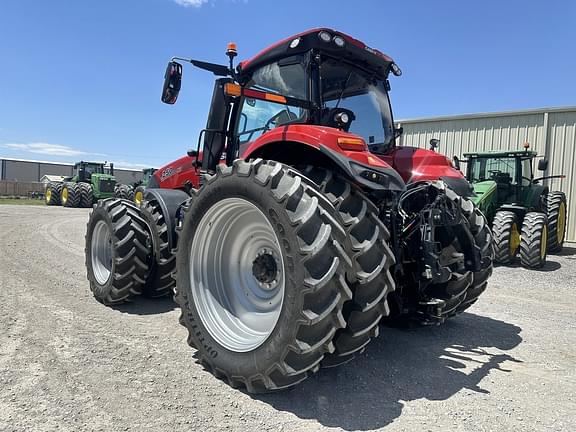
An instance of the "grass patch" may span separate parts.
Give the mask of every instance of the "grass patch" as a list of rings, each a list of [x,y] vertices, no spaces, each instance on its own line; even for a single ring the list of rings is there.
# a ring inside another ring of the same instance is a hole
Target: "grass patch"
[[[30,199],[24,198],[20,199],[12,198],[0,198],[0,205],[4,204],[17,205],[45,205],[45,201],[42,199]]]

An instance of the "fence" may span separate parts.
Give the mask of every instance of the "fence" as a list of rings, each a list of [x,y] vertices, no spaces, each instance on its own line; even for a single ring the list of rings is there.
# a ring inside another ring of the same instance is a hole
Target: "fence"
[[[20,182],[4,180],[0,180],[0,196],[28,196],[32,193],[44,193],[44,187],[43,183],[39,182]]]

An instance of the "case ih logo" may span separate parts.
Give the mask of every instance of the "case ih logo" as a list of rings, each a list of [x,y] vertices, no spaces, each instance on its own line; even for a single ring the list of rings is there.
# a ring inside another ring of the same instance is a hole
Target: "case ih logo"
[[[164,169],[161,174],[161,181],[163,181],[171,176],[175,174],[175,172],[173,168],[171,167],[167,167],[169,168]]]

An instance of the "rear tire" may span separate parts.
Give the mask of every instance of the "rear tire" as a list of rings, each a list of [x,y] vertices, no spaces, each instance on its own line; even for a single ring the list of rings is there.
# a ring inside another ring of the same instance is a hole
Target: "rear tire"
[[[547,243],[548,252],[561,252],[565,238],[565,234],[567,223],[567,202],[566,195],[562,192],[554,191],[556,192],[550,192],[547,196],[548,233],[548,245]]]
[[[67,183],[62,187],[61,194],[61,201],[63,206],[73,208],[79,207],[81,198],[80,189],[79,185],[76,183]]]
[[[94,200],[93,192],[93,188],[91,184],[85,183],[79,183],[80,193],[80,207],[87,208],[92,208]]]
[[[346,251],[352,259],[354,273],[351,278],[357,281],[349,284],[353,295],[352,300],[344,305],[344,316],[346,327],[337,331],[334,341],[335,353],[327,354],[322,363],[322,367],[331,367],[350,361],[356,354],[361,353],[373,337],[378,337],[380,320],[389,314],[387,295],[396,288],[389,268],[394,264],[394,257],[388,245],[390,235],[388,230],[378,217],[378,210],[369,199],[347,181],[325,169],[309,166],[302,171],[306,176],[319,185],[320,190],[330,201],[339,213],[343,221],[346,234],[351,240],[351,249]]]
[[[547,251],[548,223],[546,214],[538,212],[530,212],[525,215],[522,228],[520,251],[520,257],[522,266],[529,269],[537,269],[542,267],[546,261]]]
[[[90,216],[87,227],[85,255],[86,259],[87,277],[90,283],[90,288],[95,298],[100,302],[107,305],[122,303],[140,294],[147,277],[149,269],[148,261],[151,253],[150,238],[144,219],[140,216],[139,209],[131,203],[119,199],[109,198],[98,202]]]
[[[158,298],[174,294],[174,290],[176,283],[172,275],[176,266],[176,256],[171,252],[169,239],[170,233],[159,203],[157,200],[147,200],[142,209],[142,215],[145,219],[151,232],[151,236],[154,255],[151,266],[149,275],[143,289],[143,294],[150,298]]]
[[[134,191],[132,187],[132,186],[124,184],[118,184],[115,186],[114,197],[117,198],[122,199],[126,199],[132,201],[133,201],[134,195]]]
[[[45,199],[46,205],[52,206],[56,206],[61,204],[60,197],[61,191],[63,184],[61,183],[49,182],[45,190]]]
[[[295,171],[279,163],[259,160],[248,162],[238,160],[230,167],[218,166],[216,174],[208,179],[199,191],[193,191],[193,195],[184,208],[184,217],[178,242],[177,263],[177,293],[175,298],[182,310],[181,322],[189,331],[188,343],[197,349],[196,356],[208,370],[234,387],[244,386],[251,393],[273,391],[294,386],[318,370],[325,354],[335,351],[332,341],[338,329],[346,325],[342,313],[343,303],[352,297],[344,276],[351,263],[342,246],[347,240],[335,209]],[[257,313],[252,311],[259,298],[266,299]],[[220,274],[220,278],[211,278],[210,274]]]
[[[492,230],[494,242],[495,258],[495,262],[504,265],[511,264],[517,255],[520,245],[520,231],[518,217],[514,212],[501,210],[497,212],[494,218],[492,226]]]

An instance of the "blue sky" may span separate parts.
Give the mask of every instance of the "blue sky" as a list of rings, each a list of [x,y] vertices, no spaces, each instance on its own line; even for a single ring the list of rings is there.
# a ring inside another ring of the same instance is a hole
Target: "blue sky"
[[[199,131],[204,127],[212,91],[213,75],[186,67],[180,100],[172,107],[159,102],[165,62],[175,54],[224,64],[226,42],[236,41],[240,59],[247,58],[280,39],[312,27],[326,26],[341,30],[392,56],[404,71],[402,78],[392,78],[392,100],[396,119],[448,114],[521,109],[549,106],[576,105],[576,1],[541,1],[357,1],[173,0],[35,0],[0,0],[0,156],[59,161],[108,160],[123,166],[159,166],[183,155],[188,148],[195,147]]]

